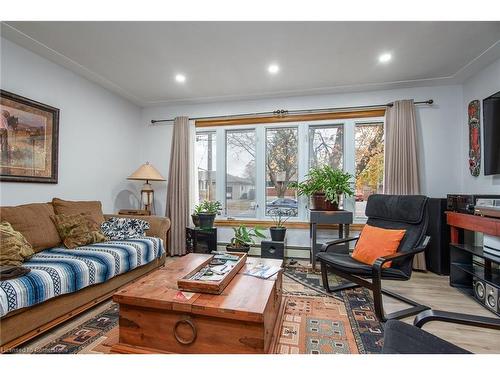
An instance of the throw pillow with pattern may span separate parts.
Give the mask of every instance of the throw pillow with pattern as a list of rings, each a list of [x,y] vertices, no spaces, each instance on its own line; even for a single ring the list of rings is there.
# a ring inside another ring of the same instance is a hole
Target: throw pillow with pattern
[[[150,225],[147,221],[139,219],[129,218],[111,217],[101,225],[101,229],[102,233],[111,240],[122,240],[143,237],[146,235],[146,230],[150,229]]]
[[[13,229],[10,223],[4,221],[0,223],[0,266],[21,266],[24,261],[28,259],[34,254],[34,250],[31,245],[21,233]]]
[[[78,213],[80,214],[73,214],[69,215],[63,214],[55,215],[53,219],[59,234],[65,246],[71,249],[81,246],[106,241],[106,237],[102,233],[95,229],[95,226],[86,214]]]

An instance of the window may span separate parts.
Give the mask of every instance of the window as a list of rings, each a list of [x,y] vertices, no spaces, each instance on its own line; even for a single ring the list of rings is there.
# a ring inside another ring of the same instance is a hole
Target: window
[[[228,130],[226,133],[226,174],[225,178],[226,182],[226,215],[230,217],[255,217],[256,204],[255,197],[256,165],[255,161],[256,147],[256,140],[255,129],[249,130]]]
[[[197,132],[196,136],[195,153],[195,160],[198,177],[198,201],[209,200],[216,200],[216,132]]]
[[[309,161],[310,168],[327,164],[334,168],[343,168],[343,125],[328,125],[324,126],[311,126],[309,129]]]
[[[292,182],[296,182],[298,175],[298,128],[280,127],[282,128],[266,128],[266,135],[266,215],[269,215],[274,210],[283,210],[290,213],[295,218],[298,214],[298,204],[296,191],[287,186]]]
[[[356,177],[352,181],[355,196],[342,201],[344,209],[355,212],[355,220],[361,222],[365,220],[364,213],[367,199],[371,194],[381,192],[383,188],[384,140],[383,118],[343,119],[339,122],[330,120],[323,120],[307,122],[290,122],[266,124],[222,126],[201,128],[196,137],[196,164],[198,171],[198,199],[220,200],[224,205],[223,215],[232,218],[252,218],[269,221],[271,212],[274,208],[289,209],[293,216],[291,220],[308,221],[308,199],[304,197],[297,197],[296,191],[288,186],[293,182],[304,179],[309,169],[314,166],[329,165],[335,168],[341,168]]]
[[[383,192],[384,156],[384,134],[383,123],[364,123],[355,125],[355,217],[365,217],[366,201],[371,194]]]

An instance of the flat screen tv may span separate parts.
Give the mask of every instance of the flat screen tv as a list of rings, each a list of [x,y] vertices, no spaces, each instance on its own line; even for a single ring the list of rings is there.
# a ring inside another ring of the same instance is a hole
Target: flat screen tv
[[[484,137],[483,141],[484,145],[484,175],[491,175],[500,174],[500,92],[497,93],[483,100],[483,133]]]

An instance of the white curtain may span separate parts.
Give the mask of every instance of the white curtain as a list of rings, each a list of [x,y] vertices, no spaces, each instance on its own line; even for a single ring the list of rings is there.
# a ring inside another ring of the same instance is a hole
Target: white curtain
[[[388,107],[386,111],[385,126],[385,155],[384,178],[384,193],[389,194],[409,195],[420,194],[420,186],[418,166],[418,143],[415,105],[413,100],[402,100],[394,102],[392,107]],[[425,259],[424,253],[415,255],[413,265],[414,269],[422,270],[426,270]]]

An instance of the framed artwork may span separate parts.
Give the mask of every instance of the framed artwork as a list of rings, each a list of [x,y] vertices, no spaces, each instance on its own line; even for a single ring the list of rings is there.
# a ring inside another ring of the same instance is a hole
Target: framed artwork
[[[0,161],[0,181],[21,182],[58,183],[58,141],[59,119],[59,109],[29,99],[0,89],[0,110],[1,114],[0,135],[1,150]]]

